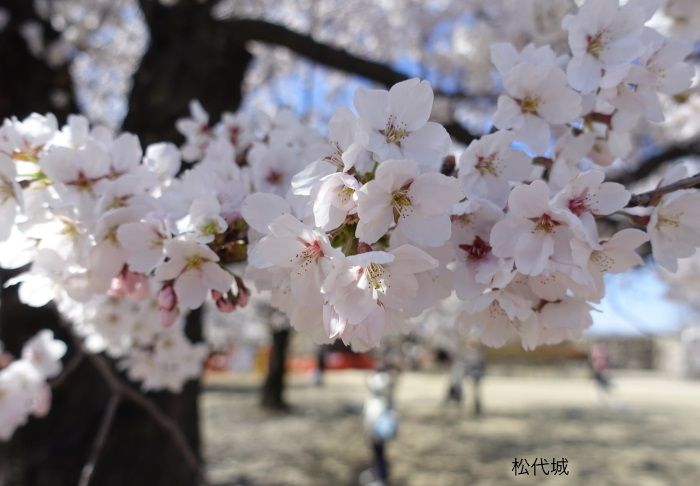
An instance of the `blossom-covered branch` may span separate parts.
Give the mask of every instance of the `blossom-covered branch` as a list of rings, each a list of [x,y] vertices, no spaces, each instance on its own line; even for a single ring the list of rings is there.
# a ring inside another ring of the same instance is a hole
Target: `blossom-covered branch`
[[[700,173],[693,176],[684,178],[675,182],[644,193],[632,195],[628,204],[629,207],[640,206],[653,206],[659,203],[662,197],[668,194],[681,190],[700,187]]]

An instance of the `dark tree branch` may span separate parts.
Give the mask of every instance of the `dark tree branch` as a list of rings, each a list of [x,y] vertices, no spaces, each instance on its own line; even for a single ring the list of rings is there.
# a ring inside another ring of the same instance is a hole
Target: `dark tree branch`
[[[160,427],[169,434],[174,444],[180,451],[185,460],[196,474],[200,484],[207,484],[202,474],[199,460],[187,441],[184,435],[176,423],[159,409],[152,401],[124,382],[115,374],[105,358],[95,354],[85,353],[86,358],[90,361],[113,393],[122,399],[131,402],[143,411]]]
[[[226,21],[231,29],[231,41],[240,44],[250,41],[257,41],[286,48],[309,60],[322,65],[371,80],[389,87],[410,77],[405,74],[397,71],[382,63],[362,58],[352,54],[345,50],[316,40],[309,35],[297,32],[281,25],[257,19],[246,19],[236,18]],[[454,121],[444,125],[452,137],[461,142],[467,144],[477,137],[460,124]],[[469,99],[474,97],[464,93],[443,93],[437,89],[436,96],[458,99]]]
[[[666,185],[650,191],[632,196],[628,204],[628,207],[642,206],[643,207],[657,205],[664,195],[680,190],[694,188],[700,186],[700,174],[696,174],[696,175],[682,179],[674,183]]]
[[[185,460],[194,472],[199,484],[206,485],[207,483],[202,473],[200,461],[196,454],[187,441],[179,426],[148,398],[125,382],[114,372],[107,359],[102,356],[85,351],[81,340],[73,332],[69,326],[65,326],[70,336],[75,353],[80,355],[89,361],[107,386],[111,393],[108,409],[103,418],[100,430],[93,447],[90,459],[82,471],[80,486],[85,486],[89,483],[90,477],[94,471],[94,466],[104,445],[109,427],[118,404],[122,401],[130,402],[135,405],[148,415],[162,430],[166,432]],[[106,430],[102,437],[102,429]],[[112,406],[115,410],[110,412]]]
[[[80,363],[81,363],[84,356],[81,352],[74,352],[72,357],[68,363],[64,367],[62,371],[58,377],[49,382],[51,388],[55,388],[59,387],[64,384],[77,368]]]
[[[96,466],[98,462],[110,429],[113,423],[115,414],[121,399],[120,394],[113,394],[109,401],[93,445],[88,462],[84,466],[82,470],[78,486],[89,486],[91,480]]]
[[[683,157],[694,155],[700,155],[700,138],[695,138],[686,142],[667,146],[657,153],[641,161],[634,170],[623,173],[615,177],[610,178],[610,181],[618,182],[624,185],[628,185],[645,178],[652,174],[663,165]]]

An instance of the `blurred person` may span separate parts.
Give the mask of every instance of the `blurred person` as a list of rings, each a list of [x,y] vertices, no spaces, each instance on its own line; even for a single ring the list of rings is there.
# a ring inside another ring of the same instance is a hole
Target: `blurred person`
[[[324,382],[324,376],[326,368],[326,355],[328,351],[327,346],[322,344],[317,347],[317,358],[316,367],[313,373],[313,384],[316,386],[322,386]]]
[[[481,392],[480,384],[485,372],[485,357],[479,339],[470,339],[467,344],[467,350],[465,354],[465,358],[466,372],[472,381],[472,387],[474,399],[473,404],[473,411],[476,416],[480,415],[482,411]]]
[[[360,483],[364,485],[380,486],[389,485],[390,469],[389,462],[386,455],[386,443],[396,437],[398,428],[398,416],[394,408],[394,392],[399,370],[398,367],[382,364],[368,377],[366,382],[369,393],[365,401],[363,412],[364,428],[371,442],[373,457],[372,467],[360,474]]]
[[[454,402],[460,404],[464,401],[464,394],[463,383],[466,373],[466,364],[464,358],[461,353],[453,353],[451,357],[450,376],[450,383],[446,400],[447,403]]]
[[[605,345],[601,343],[597,343],[592,345],[590,352],[590,364],[593,378],[597,386],[598,392],[602,400],[604,400],[609,396],[611,385],[607,370],[608,370],[608,354]]]

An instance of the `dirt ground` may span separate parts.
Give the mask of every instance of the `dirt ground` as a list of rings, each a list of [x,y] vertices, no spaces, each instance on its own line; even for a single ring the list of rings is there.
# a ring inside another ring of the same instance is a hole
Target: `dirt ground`
[[[388,446],[393,484],[417,486],[527,484],[700,485],[700,382],[687,381],[654,373],[614,373],[612,400],[602,401],[591,379],[581,372],[567,377],[548,374],[521,376],[487,376],[483,384],[483,416],[474,418],[468,396],[464,406],[445,405],[446,375],[407,372],[401,376],[397,391],[397,409],[400,415],[399,437]],[[294,407],[290,414],[269,414],[257,407],[257,376],[208,376],[202,407],[206,458],[210,483],[219,486],[248,485],[356,485],[359,473],[369,465],[370,451],[361,423],[361,408],[366,393],[364,382],[366,371],[328,372],[324,387],[312,387],[309,376],[293,376],[287,399]],[[537,457],[568,459],[569,476],[516,475],[511,468],[515,457],[531,460]]]

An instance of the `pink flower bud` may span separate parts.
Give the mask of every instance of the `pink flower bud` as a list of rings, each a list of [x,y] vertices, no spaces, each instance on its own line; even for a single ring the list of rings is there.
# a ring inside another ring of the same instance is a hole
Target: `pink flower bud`
[[[177,319],[179,315],[179,309],[175,308],[168,310],[161,308],[159,313],[160,315],[160,322],[162,326],[168,327],[174,324]]]
[[[172,285],[167,284],[157,293],[157,299],[159,307],[162,311],[172,311],[176,306],[177,298]]]

